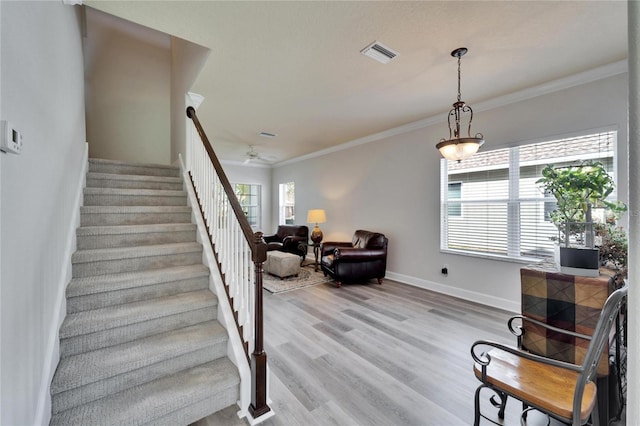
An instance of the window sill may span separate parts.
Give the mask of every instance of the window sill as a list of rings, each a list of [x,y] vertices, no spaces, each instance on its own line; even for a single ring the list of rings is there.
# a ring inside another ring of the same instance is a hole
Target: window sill
[[[440,249],[441,253],[465,256],[484,259],[500,261],[523,264],[527,264],[540,263],[545,261],[545,259],[530,257],[513,257],[504,255],[490,254],[484,253],[450,249]]]

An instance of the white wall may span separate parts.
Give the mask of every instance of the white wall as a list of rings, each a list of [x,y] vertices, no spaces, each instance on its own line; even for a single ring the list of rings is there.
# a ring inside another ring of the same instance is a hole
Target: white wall
[[[270,193],[272,190],[271,173],[271,169],[266,167],[246,166],[230,163],[232,162],[223,162],[222,166],[231,184],[239,183],[248,184],[257,184],[261,185],[261,197],[262,207],[261,211],[262,217],[261,223],[262,225],[261,229],[256,229],[253,231],[262,231],[265,235],[269,235],[275,233],[275,227],[272,227],[272,207]]]
[[[2,409],[0,425],[30,425],[49,422],[48,387],[57,359],[56,340],[64,289],[70,278],[70,239],[75,228],[73,221],[75,204],[85,148],[83,60],[78,8],[64,5],[60,1],[44,2],[1,2],[1,53],[2,57],[1,92],[2,118],[10,120],[23,134],[24,145],[22,155],[0,154],[1,176],[1,234],[0,243],[2,255],[0,268],[1,352],[0,405]]]
[[[170,109],[171,63],[170,37],[165,34],[128,22],[87,7],[86,101],[87,105],[87,132],[90,157],[145,163],[171,164],[171,113]]]
[[[522,264],[441,253],[439,246],[440,215],[439,208],[439,154],[435,148],[437,141],[448,134],[446,122],[319,157],[278,167],[273,170],[272,199],[272,214],[277,218],[277,188],[279,183],[294,181],[296,186],[296,217],[302,217],[309,208],[325,208],[328,222],[321,226],[325,240],[350,240],[355,229],[367,229],[385,233],[389,239],[388,277],[519,312],[520,300],[519,270]],[[612,125],[617,126],[620,146],[618,155],[623,166],[618,168],[620,182],[626,182],[626,147],[627,133],[626,112],[627,78],[623,74],[501,107],[475,113],[473,131],[484,133],[486,142],[483,150]],[[620,185],[620,198],[626,202],[627,192],[624,185]],[[440,270],[443,264],[449,265],[448,277],[441,276]]]

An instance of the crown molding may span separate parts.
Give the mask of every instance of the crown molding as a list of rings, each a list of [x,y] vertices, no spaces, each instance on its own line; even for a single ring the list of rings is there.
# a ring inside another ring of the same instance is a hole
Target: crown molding
[[[473,105],[476,112],[494,109],[500,107],[588,83],[628,72],[628,60],[622,60],[566,77],[541,84],[506,95],[501,96]],[[345,143],[298,157],[273,164],[273,167],[280,167],[322,156],[379,140],[406,133],[446,121],[445,113],[437,116],[433,116],[350,141]]]

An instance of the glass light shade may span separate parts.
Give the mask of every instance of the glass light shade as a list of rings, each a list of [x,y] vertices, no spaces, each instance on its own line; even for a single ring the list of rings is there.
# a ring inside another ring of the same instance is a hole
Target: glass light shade
[[[470,157],[476,153],[484,142],[484,140],[476,137],[477,138],[468,138],[458,139],[444,140],[437,144],[437,147],[443,157],[448,160],[455,161],[460,161]]]
[[[307,222],[310,223],[325,223],[326,221],[326,214],[324,209],[313,209],[308,211]]]

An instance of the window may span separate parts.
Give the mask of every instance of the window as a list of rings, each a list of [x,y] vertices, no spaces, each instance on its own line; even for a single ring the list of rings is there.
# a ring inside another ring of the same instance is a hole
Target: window
[[[279,187],[279,224],[294,224],[295,220],[295,185],[293,181],[288,183],[280,184]]]
[[[234,184],[234,190],[242,209],[248,220],[253,229],[260,228],[260,219],[261,201],[260,203],[261,186],[256,184]]]
[[[601,162],[614,177],[614,155],[617,132],[611,131],[583,136],[524,145],[517,147],[481,152],[466,160],[459,162],[441,161],[441,249],[461,253],[512,258],[553,257],[554,245],[552,238],[557,236],[557,229],[550,219],[550,214],[555,207],[555,199],[544,192],[536,183],[543,169],[547,164],[566,165],[582,160],[593,160]]]

